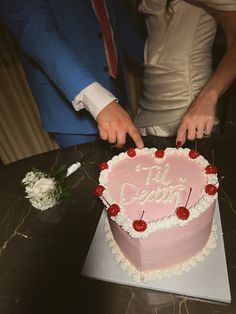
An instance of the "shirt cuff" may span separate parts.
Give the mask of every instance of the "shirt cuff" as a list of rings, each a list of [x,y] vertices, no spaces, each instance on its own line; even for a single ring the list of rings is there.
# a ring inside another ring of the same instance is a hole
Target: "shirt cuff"
[[[116,102],[117,98],[101,85],[96,82],[89,85],[89,86],[85,88],[77,95],[76,96],[72,102],[73,107],[77,111],[84,109],[88,110],[94,118],[96,120],[97,117],[101,110],[105,108],[109,103],[115,100]]]

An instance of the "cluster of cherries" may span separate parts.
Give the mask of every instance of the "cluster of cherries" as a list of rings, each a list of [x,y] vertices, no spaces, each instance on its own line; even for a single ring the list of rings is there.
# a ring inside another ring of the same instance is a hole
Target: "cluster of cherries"
[[[134,220],[133,225],[133,227],[136,231],[141,232],[145,231],[147,228],[147,223],[143,220],[142,219],[144,212],[143,212],[142,216],[140,219],[136,220]],[[120,209],[119,205],[115,204],[113,204],[109,206],[107,210],[109,217],[113,217],[117,216],[120,211]],[[96,196],[102,197],[103,191],[106,189],[101,185],[97,185],[95,191]]]
[[[176,209],[176,214],[180,220],[188,220],[190,213],[187,205],[192,191],[191,187],[189,193],[185,206],[181,206]],[[144,232],[147,228],[147,223],[143,220],[144,210],[142,216],[138,219],[133,221],[133,229],[139,232]],[[117,216],[120,211],[120,207],[116,204],[113,204],[108,207],[107,211],[109,216],[113,217]],[[215,184],[207,184],[205,188],[205,192],[210,195],[215,195],[218,190]],[[205,169],[206,174],[216,174],[218,170],[214,164],[209,164]],[[195,159],[201,155],[196,149],[189,150],[189,156],[191,159]],[[96,196],[101,197],[105,188],[105,187],[101,185],[97,185],[95,191]],[[155,158],[163,158],[165,154],[165,150],[159,148],[155,153]],[[127,151],[127,155],[132,158],[136,156],[136,152],[134,148],[130,147]],[[99,164],[100,171],[108,169],[108,165],[106,161]]]
[[[218,190],[216,186],[213,184],[207,184],[205,188],[206,193],[210,195],[214,195],[216,194]],[[217,167],[213,164],[209,164],[205,169],[206,174],[216,174],[218,171]],[[181,207],[178,211],[179,214],[177,214],[180,219],[186,219],[189,217],[189,213],[183,208],[185,207]],[[199,151],[195,149],[191,149],[189,152],[189,156],[191,159],[195,159],[199,157],[200,155]],[[158,158],[163,158],[165,153],[163,149],[162,149],[155,151],[155,156]]]
[[[205,188],[205,192],[210,195],[214,195],[216,194],[218,190],[216,186],[217,185],[211,184],[207,184]],[[216,174],[218,171],[217,167],[213,164],[209,164],[205,169],[206,174]],[[189,156],[190,158],[195,159],[199,156],[200,156],[200,154],[196,149],[192,149],[191,151],[190,149]]]

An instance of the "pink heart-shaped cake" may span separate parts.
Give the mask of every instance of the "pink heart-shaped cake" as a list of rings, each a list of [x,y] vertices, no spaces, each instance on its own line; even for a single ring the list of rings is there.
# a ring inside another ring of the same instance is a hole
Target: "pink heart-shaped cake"
[[[100,167],[101,171],[99,179],[99,185],[100,193],[98,194],[106,206],[109,222],[106,226],[106,234],[113,252],[119,260],[132,276],[139,280],[145,280],[166,274],[182,271],[187,268],[196,263],[196,259],[201,260],[205,250],[215,245],[214,240],[215,230],[212,226],[217,191],[218,181],[216,172],[208,169],[216,169],[208,161],[195,150],[170,148],[159,150],[155,148],[149,148],[137,149],[131,148],[115,157],[106,163],[106,167]]]

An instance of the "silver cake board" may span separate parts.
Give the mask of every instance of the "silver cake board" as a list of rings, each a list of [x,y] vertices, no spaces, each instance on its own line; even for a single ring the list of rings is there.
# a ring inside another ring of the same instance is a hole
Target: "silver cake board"
[[[218,202],[217,202],[214,220],[217,225],[217,233],[218,237],[217,242],[217,246],[205,260],[200,262],[193,268],[189,272],[185,272],[180,275],[174,275],[169,278],[156,279],[142,283],[131,278],[120,266],[116,260],[109,247],[105,234],[104,228],[106,213],[102,214],[86,259],[81,274],[88,277],[104,281],[138,287],[166,292],[168,292],[200,299],[205,299],[229,303],[231,302],[231,297],[224,246],[221,221]]]

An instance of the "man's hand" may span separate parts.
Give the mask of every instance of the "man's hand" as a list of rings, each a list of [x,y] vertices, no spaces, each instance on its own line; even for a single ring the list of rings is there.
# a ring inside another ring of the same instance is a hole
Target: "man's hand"
[[[144,144],[142,139],[137,129],[133,124],[131,119],[129,115],[116,101],[113,101],[105,107],[97,116],[97,122],[100,136],[102,140],[107,140],[111,143],[115,143],[117,148],[122,147],[125,143],[127,134],[132,138],[137,148],[143,148]]]

